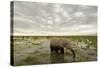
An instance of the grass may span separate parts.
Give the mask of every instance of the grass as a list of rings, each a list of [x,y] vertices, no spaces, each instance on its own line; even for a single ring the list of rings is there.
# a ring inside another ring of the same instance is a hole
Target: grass
[[[13,49],[14,55],[14,63],[16,66],[19,65],[23,65],[38,64],[45,64],[52,63],[53,60],[55,62],[53,63],[58,63],[58,61],[61,61],[61,63],[73,62],[72,58],[72,55],[70,51],[67,52],[67,50],[64,50],[68,53],[65,55],[64,56],[64,58],[65,59],[57,59],[59,58],[63,58],[63,57],[59,56],[61,55],[56,55],[56,54],[52,57],[52,55],[50,53],[50,47],[48,46],[50,46],[49,42],[50,44],[50,39],[55,38],[63,38],[68,39],[73,43],[74,43],[76,47],[73,47],[75,51],[76,55],[76,57],[74,62],[75,62],[79,61],[77,62],[90,61],[96,61],[97,59],[97,36],[14,36],[12,37],[11,35],[11,39],[13,40],[13,42],[11,41],[11,45]],[[51,56],[53,59],[50,59]]]

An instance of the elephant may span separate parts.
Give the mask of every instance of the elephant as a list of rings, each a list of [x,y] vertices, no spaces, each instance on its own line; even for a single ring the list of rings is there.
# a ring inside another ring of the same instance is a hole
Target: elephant
[[[51,53],[54,51],[61,54],[64,54],[64,48],[69,49],[73,54],[73,58],[75,58],[75,53],[70,42],[70,41],[67,40],[63,38],[52,38],[50,41],[50,45]]]

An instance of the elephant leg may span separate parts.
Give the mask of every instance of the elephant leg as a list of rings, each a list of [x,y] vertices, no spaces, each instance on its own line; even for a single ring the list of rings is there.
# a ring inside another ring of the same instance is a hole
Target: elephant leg
[[[50,48],[52,54],[54,50],[54,49],[51,45]]]
[[[59,53],[58,49],[55,49],[56,52]]]
[[[64,48],[61,48],[60,51],[63,55],[64,53]]]
[[[53,52],[53,50],[55,49],[51,48],[51,52]]]

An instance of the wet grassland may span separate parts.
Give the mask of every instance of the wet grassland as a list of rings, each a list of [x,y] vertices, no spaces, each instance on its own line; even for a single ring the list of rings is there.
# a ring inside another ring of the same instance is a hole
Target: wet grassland
[[[97,59],[97,36],[11,36],[11,42],[12,52],[14,63],[14,65],[28,65],[41,64],[45,64],[60,63],[78,62],[91,61],[96,61]],[[72,55],[72,54],[69,50],[65,49],[64,50],[64,54],[60,54],[55,52],[52,54],[51,55],[50,46],[50,39],[52,39],[53,38],[64,38],[70,41],[75,52],[76,57],[73,60]]]

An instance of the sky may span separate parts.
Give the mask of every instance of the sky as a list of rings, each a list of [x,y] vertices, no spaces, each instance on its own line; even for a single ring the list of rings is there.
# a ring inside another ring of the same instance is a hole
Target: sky
[[[16,1],[14,3],[14,14],[13,21],[14,19],[13,26],[14,24],[13,30],[13,34],[16,35],[96,35],[97,33],[97,7],[95,6],[81,5],[65,4],[51,3],[35,2]]]

